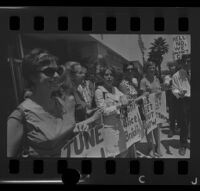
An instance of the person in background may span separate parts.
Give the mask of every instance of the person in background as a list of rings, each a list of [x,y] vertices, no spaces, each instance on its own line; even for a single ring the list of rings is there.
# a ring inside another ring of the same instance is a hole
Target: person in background
[[[188,144],[188,133],[190,122],[191,117],[190,108],[190,100],[191,94],[190,81],[190,77],[189,73],[190,69],[190,56],[186,55],[183,55],[182,60],[182,62],[180,62],[180,69],[173,75],[172,80],[172,91],[178,100],[178,107],[180,108],[179,113],[180,111],[180,143],[179,154],[181,155],[185,155],[186,151],[186,148]]]
[[[94,92],[93,86],[91,89],[90,84],[90,83],[85,81],[85,70],[81,65],[80,63],[76,62],[70,67],[69,72],[72,83],[73,90],[73,94],[75,99],[76,104],[75,115],[76,122],[79,122],[84,120],[92,116],[97,109],[98,108],[92,108],[92,100],[94,95],[93,90]]]
[[[103,112],[103,118],[105,123],[105,127],[104,132],[105,130],[105,136],[108,136],[107,141],[108,141],[107,146],[108,152],[113,153],[115,153],[116,147],[118,144],[120,133],[122,129],[121,125],[120,124],[120,108],[122,105],[126,105],[128,104],[128,100],[124,94],[115,87],[113,86],[115,78],[115,71],[111,68],[107,66],[99,74],[103,80],[98,86],[95,92],[95,98],[96,104],[98,108],[102,108]],[[126,156],[128,152],[126,152],[119,155],[117,156],[119,157]]]
[[[177,71],[177,63],[175,62],[168,62],[168,65],[167,63],[170,73],[170,74],[165,76],[164,80],[164,84],[166,92],[167,106],[168,104],[169,110],[169,122],[170,130],[168,136],[168,138],[174,137],[173,136],[175,132],[176,121],[178,125],[179,120],[178,117],[179,112],[177,112],[179,109],[177,101],[177,99],[172,92],[172,77]]]
[[[100,84],[102,84],[103,80],[101,75],[99,74],[103,72],[101,71],[105,71],[104,70],[108,65],[105,59],[106,58],[101,57],[103,58],[99,58],[94,64],[95,68],[94,74],[95,72],[95,76],[94,80],[95,82],[95,87],[96,87]]]
[[[145,74],[143,78],[140,83],[140,88],[143,93],[142,94],[146,96],[152,93],[160,92],[161,90],[161,86],[158,78],[156,77],[155,72],[156,71],[155,64],[154,62],[148,62],[145,69]],[[157,128],[153,130],[153,133],[155,141],[155,148],[152,148],[151,146],[153,142],[153,138],[151,133],[147,134],[149,135],[146,134],[146,136],[148,144],[148,152],[150,156],[155,157],[159,157],[162,155],[160,151],[159,150],[159,145],[158,138],[160,131],[159,133],[159,128]],[[155,150],[155,153],[153,153],[153,150]]]
[[[63,68],[58,63],[58,59],[47,51],[39,48],[33,50],[24,57],[22,65],[23,75],[24,79],[27,81],[28,87],[31,91],[31,93],[11,114],[8,118],[7,125],[7,157],[59,157],[60,155],[62,146],[72,137],[75,124],[73,109],[73,102],[67,98],[66,100],[65,107],[51,94],[60,88],[59,78],[63,73]]]
[[[131,61],[130,63],[129,63],[123,67],[124,76],[119,86],[119,90],[128,96],[130,100],[134,100],[136,97],[137,99],[139,86],[138,79],[138,73],[137,69]]]
[[[96,106],[94,101],[95,85],[90,79],[90,76],[89,76],[87,67],[82,65],[82,68],[84,75],[83,79],[81,83],[78,87],[77,90],[78,88],[78,90],[81,94],[85,101],[87,105],[87,109],[89,110],[93,110]]]

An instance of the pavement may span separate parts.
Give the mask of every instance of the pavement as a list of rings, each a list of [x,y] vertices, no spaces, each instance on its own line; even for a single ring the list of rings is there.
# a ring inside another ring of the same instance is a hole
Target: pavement
[[[178,130],[173,137],[169,138],[168,137],[169,130],[169,126],[165,126],[160,128],[160,132],[161,148],[161,152],[163,156],[159,158],[190,158],[190,140],[188,140],[189,143],[187,149],[186,148],[186,153],[183,157],[181,154],[180,156],[178,152],[179,146],[179,140],[180,138]],[[142,141],[137,143],[136,142],[136,147],[138,151],[138,152],[141,156],[139,157],[144,157],[144,158],[148,157],[148,147],[147,142],[145,136]]]

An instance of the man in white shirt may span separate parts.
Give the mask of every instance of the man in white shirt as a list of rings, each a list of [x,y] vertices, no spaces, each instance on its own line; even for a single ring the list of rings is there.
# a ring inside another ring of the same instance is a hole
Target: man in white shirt
[[[172,92],[176,97],[178,99],[178,103],[180,115],[180,143],[179,154],[181,155],[185,155],[186,151],[186,148],[188,143],[187,138],[188,140],[188,130],[190,122],[190,102],[191,92],[190,81],[190,77],[188,74],[188,73],[190,69],[190,57],[184,55],[182,58],[181,66],[179,70],[173,75],[172,80]]]
[[[175,122],[179,123],[178,116],[179,112],[177,112],[179,108],[178,107],[178,101],[174,94],[172,92],[172,77],[177,71],[177,63],[175,62],[168,62],[168,66],[170,74],[165,76],[164,81],[164,83],[166,91],[167,104],[169,108],[169,120],[170,130],[168,136],[168,138],[174,137],[173,136],[175,132]]]

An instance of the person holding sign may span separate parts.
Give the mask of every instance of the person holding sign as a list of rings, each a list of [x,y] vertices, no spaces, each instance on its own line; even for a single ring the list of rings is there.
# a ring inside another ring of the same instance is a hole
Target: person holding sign
[[[129,101],[133,101],[138,97],[139,83],[138,84],[139,78],[138,80],[139,74],[137,68],[135,67],[133,62],[129,62],[128,64],[123,66],[123,70],[124,74],[123,78],[119,86],[119,90],[123,93],[128,96]],[[129,149],[129,154],[131,158],[136,157],[136,148],[134,143]]]
[[[119,144],[122,128],[120,120],[120,106],[128,104],[128,101],[125,95],[115,87],[113,85],[115,77],[115,71],[111,68],[107,66],[103,71],[101,71],[100,75],[102,79],[102,83],[98,86],[95,92],[95,99],[97,107],[101,108],[103,109],[103,113],[104,129],[105,135],[107,142],[106,144],[107,152],[111,154],[109,155],[114,157],[118,155],[121,151],[122,149],[123,151],[125,150],[125,146],[121,149],[119,148]],[[125,151],[125,153],[121,154],[119,157],[125,156],[128,153]],[[124,139],[124,144],[126,144],[125,140]]]
[[[143,93],[144,96],[147,96],[152,93],[156,93],[161,91],[161,86],[158,78],[156,77],[155,72],[156,72],[155,63],[153,62],[148,62],[145,69],[145,75],[143,78],[140,83],[140,88]],[[161,155],[161,153],[159,147],[159,143],[160,145],[159,139],[160,135],[159,128],[155,128],[153,131],[153,134],[151,131],[148,135],[146,132],[146,136],[149,147],[148,150],[150,156],[154,157],[160,157]],[[156,146],[154,147],[153,141],[153,137],[154,137]],[[152,148],[151,146],[152,144]]]
[[[181,68],[173,75],[172,80],[172,91],[178,100],[178,102],[180,110],[180,143],[179,154],[181,155],[185,155],[188,142],[188,133],[190,122],[191,117],[190,116],[190,99],[191,95],[190,80],[190,57],[189,55],[185,55],[182,57],[181,64]]]
[[[80,129],[85,127],[88,121],[77,124],[75,122],[75,106],[74,97],[69,94],[65,94],[65,99],[61,99],[57,96],[62,84],[61,78],[64,74],[64,67],[58,64],[58,59],[47,51],[39,48],[29,51],[31,52],[24,57],[22,64],[23,77],[27,81],[28,87],[32,92],[11,114],[8,118],[7,125],[7,157],[60,157],[62,148],[74,135],[74,128]],[[97,114],[96,118],[100,116]]]

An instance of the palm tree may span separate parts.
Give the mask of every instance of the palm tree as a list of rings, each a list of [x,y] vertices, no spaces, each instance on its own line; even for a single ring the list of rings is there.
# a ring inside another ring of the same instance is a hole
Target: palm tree
[[[159,78],[161,78],[161,64],[163,60],[163,55],[167,53],[168,51],[169,46],[166,41],[167,40],[161,37],[160,37],[156,39],[155,39],[153,43],[151,43],[150,51],[148,55],[149,57],[148,56],[148,61],[151,61],[155,63],[156,65],[156,67],[158,71]]]

